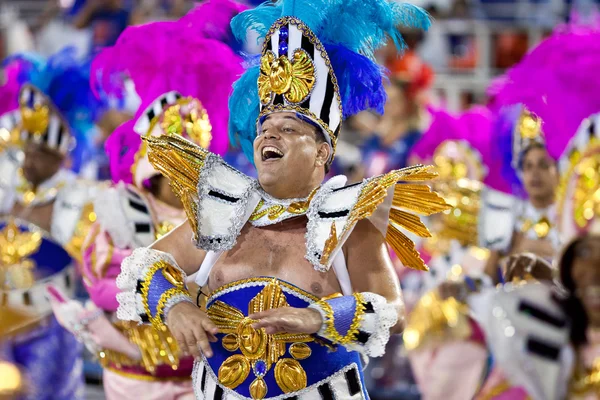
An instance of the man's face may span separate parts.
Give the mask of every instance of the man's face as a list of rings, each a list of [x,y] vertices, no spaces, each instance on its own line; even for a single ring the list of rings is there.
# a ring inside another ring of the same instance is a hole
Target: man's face
[[[32,185],[37,186],[53,176],[59,169],[63,160],[59,154],[48,149],[43,146],[30,143],[26,145],[24,152],[25,156],[22,169],[24,176]]]
[[[524,157],[522,166],[523,180],[526,192],[530,198],[542,199],[554,197],[559,178],[557,168],[555,163],[548,154],[545,148],[535,147],[526,152]]]
[[[310,124],[301,120],[292,112],[281,112],[271,114],[263,121],[260,132],[254,142],[254,160],[258,173],[259,181],[263,187],[285,184],[286,185],[306,185],[313,175],[316,168],[323,168],[322,156],[323,146],[328,147],[327,143],[319,143],[317,139],[316,128]]]
[[[584,237],[575,246],[571,274],[576,287],[576,296],[580,299],[583,304],[591,324],[595,327],[600,327],[600,235]]]

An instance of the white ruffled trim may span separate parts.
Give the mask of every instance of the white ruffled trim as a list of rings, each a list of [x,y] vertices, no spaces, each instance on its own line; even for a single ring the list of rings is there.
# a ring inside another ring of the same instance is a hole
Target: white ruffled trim
[[[117,317],[122,320],[126,320],[142,322],[141,315],[146,314],[141,295],[136,292],[138,281],[144,280],[149,269],[156,263],[162,261],[167,263],[178,269],[183,275],[185,281],[186,275],[184,271],[178,266],[171,254],[147,248],[139,248],[134,250],[132,254],[122,261],[121,271],[116,280],[117,287],[123,292],[117,294],[117,299],[119,303],[117,311]]]
[[[350,343],[344,347],[351,351],[356,351],[370,357],[380,357],[384,355],[387,342],[389,341],[390,335],[390,329],[397,323],[398,319],[396,308],[383,297],[377,294],[369,292],[362,292],[361,294],[366,304],[370,302],[373,307],[374,313],[367,313],[363,314],[361,322],[359,326],[359,330],[370,334],[368,341],[364,344],[356,342]],[[323,321],[326,321],[327,316],[325,312],[319,304],[313,304],[308,307],[316,310],[321,314]],[[324,322],[317,334],[322,337],[327,338],[326,330],[327,326]]]

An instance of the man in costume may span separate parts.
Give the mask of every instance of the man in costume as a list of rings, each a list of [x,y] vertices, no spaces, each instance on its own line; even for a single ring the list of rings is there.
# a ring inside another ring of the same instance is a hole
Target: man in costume
[[[235,17],[231,27],[244,38],[248,27],[266,36],[260,65],[252,67],[236,82],[230,102],[230,131],[256,163],[259,181],[247,177],[225,164],[220,158],[174,134],[147,138],[150,161],[171,180],[186,209],[189,220],[149,248],[137,249],[123,264],[117,283],[124,293],[119,294],[118,318],[150,322],[159,328],[166,324],[182,347],[197,358],[193,375],[196,398],[287,398],[368,399],[363,380],[360,355],[380,356],[391,333],[401,330],[402,303],[397,279],[387,252],[386,237],[407,267],[426,268],[403,229],[427,236],[427,229],[411,211],[429,214],[448,208],[444,201],[419,181],[434,177],[427,167],[418,166],[376,177],[348,187],[343,176],[321,183],[334,154],[337,135],[343,118],[368,107],[380,109],[384,100],[380,67],[371,60],[373,49],[382,44],[388,32],[398,43],[402,40],[395,27],[400,23],[426,27],[428,18],[418,7],[390,2],[337,1],[309,2],[287,1],[266,4]],[[184,287],[187,274],[209,294],[205,309],[194,304]]]
[[[496,280],[502,280],[498,273],[498,262],[501,256],[526,252],[531,252],[551,261],[560,247],[560,240],[556,226],[556,208],[554,201],[558,183],[556,162],[565,149],[569,139],[573,137],[582,121],[600,109],[600,99],[596,94],[600,87],[600,82],[596,79],[600,49],[598,30],[570,25],[560,27],[507,73],[500,82],[489,89],[493,98],[492,110],[499,115],[493,132],[497,139],[494,145],[496,159],[490,166],[490,172],[502,171],[501,175],[489,181],[491,190],[484,193],[480,231],[481,245],[492,251],[487,268],[489,274]],[[513,197],[502,196],[499,192],[510,193]]]
[[[26,398],[39,399],[77,399],[83,396],[82,362],[79,347],[74,337],[56,322],[46,297],[47,286],[53,285],[67,292],[73,291],[75,283],[74,265],[78,261],[82,242],[94,217],[90,204],[94,186],[77,180],[75,174],[64,167],[68,158],[72,166],[80,165],[86,143],[85,137],[101,105],[89,89],[89,69],[74,58],[74,50],[67,49],[46,60],[41,60],[29,55],[17,56],[8,62],[17,63],[20,71],[17,77],[21,86],[18,98],[20,115],[19,122],[8,136],[15,155],[23,150],[22,163],[4,163],[1,175],[17,184],[1,194],[11,197],[11,201],[0,201],[5,207],[0,225],[0,274],[2,278],[1,295],[3,304],[22,310],[31,316],[31,323],[2,346],[2,356],[23,368],[27,391]]]
[[[94,305],[84,307],[74,301],[56,301],[56,310],[67,328],[79,335],[98,356],[104,368],[103,383],[107,399],[182,399],[194,397],[191,379],[193,359],[181,353],[175,341],[166,328],[155,334],[154,327],[116,320],[112,315],[118,310],[116,279],[121,269],[121,263],[135,248],[148,246],[187,219],[183,207],[169,186],[169,182],[148,161],[147,144],[142,142],[141,135],[180,134],[195,144],[222,155],[227,148],[228,94],[232,84],[242,72],[242,59],[226,44],[218,40],[228,40],[230,19],[246,7],[227,0],[212,0],[195,9],[178,21],[129,27],[121,36],[115,46],[104,50],[93,65],[93,75],[101,78],[97,82],[106,92],[119,91],[118,87],[110,88],[110,82],[126,74],[134,84],[142,102],[135,118],[119,127],[109,138],[106,144],[115,186],[101,191],[93,204],[97,218],[84,245],[82,272],[85,284]],[[173,52],[186,61],[169,66]],[[90,318],[91,308],[111,314],[95,313],[95,319]]]

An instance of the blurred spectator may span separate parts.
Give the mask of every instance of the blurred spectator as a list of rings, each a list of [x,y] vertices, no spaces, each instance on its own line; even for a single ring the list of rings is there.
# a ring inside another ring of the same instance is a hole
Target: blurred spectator
[[[130,24],[131,16],[131,7],[126,4],[124,0],[76,0],[73,9],[77,10],[73,20],[73,25],[78,29],[90,27],[92,32],[91,54],[97,54],[102,48],[114,45],[121,32]]]
[[[449,44],[442,25],[438,23],[433,23],[431,27],[424,34],[423,40],[416,50],[419,56],[423,61],[431,66],[435,70],[445,70],[448,66],[448,61],[450,54]],[[435,5],[431,5],[426,9],[434,21],[442,18],[442,14],[440,13]]]
[[[365,176],[374,176],[393,169],[397,169],[406,166],[408,154],[413,145],[417,142],[421,135],[421,119],[423,112],[422,107],[417,100],[419,94],[415,90],[414,82],[392,78],[390,83],[386,88],[388,99],[385,106],[384,114],[371,131],[371,136],[362,144],[363,164],[366,169]],[[366,116],[359,116],[358,118],[366,119]]]
[[[185,0],[141,0],[138,5],[134,10],[131,21],[133,25],[141,24],[153,21],[164,20],[175,20],[181,18],[188,10]]]

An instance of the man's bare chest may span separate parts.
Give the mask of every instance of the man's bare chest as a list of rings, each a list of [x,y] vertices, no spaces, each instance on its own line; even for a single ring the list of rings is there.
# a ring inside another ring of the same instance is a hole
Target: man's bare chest
[[[229,283],[245,279],[264,276],[275,277],[293,284],[318,296],[322,296],[339,291],[339,285],[334,273],[330,271],[325,273],[317,271],[306,259],[306,224],[291,223],[281,226],[258,228],[247,225],[243,228],[235,247],[223,255],[212,270],[209,279],[209,286],[212,290]]]

